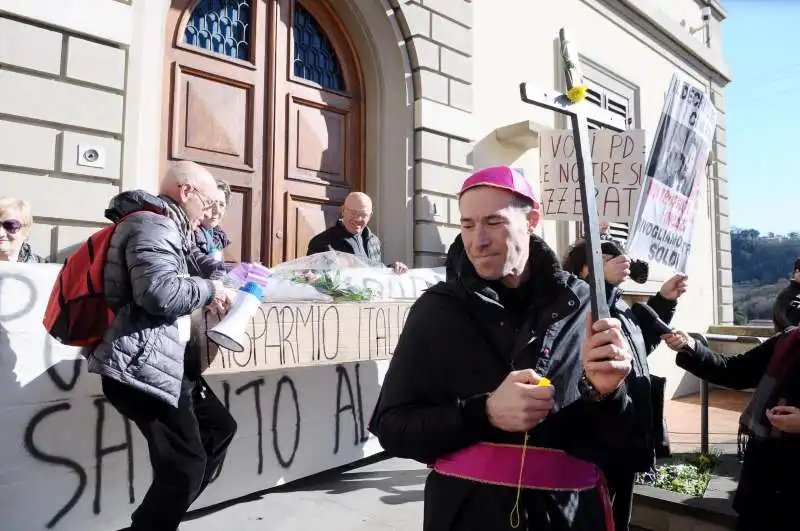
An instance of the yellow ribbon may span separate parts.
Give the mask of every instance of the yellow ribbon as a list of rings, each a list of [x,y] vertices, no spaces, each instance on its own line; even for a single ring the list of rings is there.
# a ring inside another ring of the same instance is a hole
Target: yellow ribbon
[[[527,445],[529,437],[528,432],[525,432],[522,451],[515,503],[510,515],[510,524],[513,529],[517,529],[520,524],[519,501],[521,496],[522,484]],[[551,385],[551,381],[543,376],[537,384],[537,386],[546,386]]]

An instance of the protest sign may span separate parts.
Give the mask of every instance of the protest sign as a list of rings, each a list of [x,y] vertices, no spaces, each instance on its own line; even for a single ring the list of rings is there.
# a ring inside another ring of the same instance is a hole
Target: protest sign
[[[710,151],[717,120],[717,113],[707,93],[676,73],[671,81],[656,133],[653,148],[648,159],[642,194],[628,241],[627,253],[632,257],[664,265],[679,272],[685,272],[691,249],[691,243],[698,198]]]
[[[245,350],[237,353],[218,346],[206,336],[205,332],[219,322],[218,318],[208,311],[201,310],[192,315],[192,336],[197,340],[201,365],[205,374],[223,374],[273,370],[344,363],[357,361],[386,360],[391,358],[414,300],[393,302],[387,301],[339,302],[335,303],[294,301],[265,302],[250,320],[241,338]]]
[[[251,336],[246,353],[219,352],[217,361],[204,375],[206,382],[235,419],[238,427],[224,463],[212,477],[213,485],[194,503],[195,508],[208,506],[355,462],[381,451],[380,443],[367,429],[399,331],[412,301],[400,302],[370,302],[339,304],[296,302],[265,303],[249,331]],[[41,321],[60,265],[0,262],[0,441],[3,459],[0,468],[0,511],[3,529],[10,531],[107,531],[128,526],[131,512],[147,492],[152,476],[147,443],[129,419],[124,419],[104,396],[100,376],[89,373],[80,348],[65,346],[49,336]]]
[[[220,347],[206,337],[206,330],[214,327],[218,321],[211,313],[201,310],[193,315],[193,337],[198,338],[201,363],[207,374],[224,374],[385,359],[391,357],[411,306],[424,290],[445,279],[444,268],[412,269],[399,275],[386,268],[352,268],[303,271],[292,266],[321,265],[322,260],[338,258],[334,252],[327,257],[316,255],[295,260],[273,269],[264,293],[271,293],[249,321],[241,339],[245,348],[240,354]],[[315,293],[314,299],[308,299],[311,292]],[[338,300],[334,294],[347,298]]]
[[[631,222],[640,193],[645,155],[643,130],[617,132],[606,130],[590,131],[591,160],[593,168],[598,216],[601,221]],[[540,147],[541,153],[540,176],[543,216],[547,219],[563,221],[582,221],[582,209],[577,158],[572,130],[555,130],[541,133]]]

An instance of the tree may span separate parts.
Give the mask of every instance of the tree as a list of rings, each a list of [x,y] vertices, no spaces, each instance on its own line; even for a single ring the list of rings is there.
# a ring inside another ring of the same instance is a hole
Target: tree
[[[731,245],[733,276],[734,283],[754,281],[760,285],[771,284],[787,278],[795,261],[800,254],[800,237],[775,239],[760,236],[759,232],[753,229],[742,229],[731,232]]]

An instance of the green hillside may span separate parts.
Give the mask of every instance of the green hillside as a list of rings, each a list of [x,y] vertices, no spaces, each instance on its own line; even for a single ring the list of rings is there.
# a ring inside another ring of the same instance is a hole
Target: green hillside
[[[787,284],[795,261],[800,255],[800,233],[793,232],[785,236],[778,236],[771,233],[764,235],[753,229],[733,229],[731,236],[734,294],[734,311],[736,324],[744,324],[755,319],[772,319],[772,306],[777,295]]]

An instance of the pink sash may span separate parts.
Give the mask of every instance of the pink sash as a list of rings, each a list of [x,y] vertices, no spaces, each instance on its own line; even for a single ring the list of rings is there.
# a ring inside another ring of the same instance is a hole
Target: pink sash
[[[615,531],[608,489],[602,472],[593,464],[569,455],[561,450],[529,446],[525,447],[525,460],[522,459],[523,445],[518,445],[487,443],[478,443],[436,461],[432,468],[441,474],[493,485],[541,490],[560,491],[580,491],[596,489],[603,505],[607,531]]]

